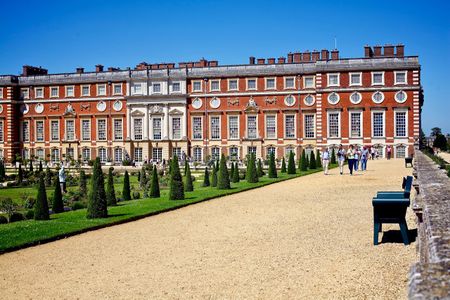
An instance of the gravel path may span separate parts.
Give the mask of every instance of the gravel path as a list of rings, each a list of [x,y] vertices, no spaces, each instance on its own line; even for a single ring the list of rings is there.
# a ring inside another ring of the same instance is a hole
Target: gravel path
[[[3,299],[35,298],[61,298],[102,299],[106,298],[185,299],[306,299],[394,299],[406,297],[407,275],[410,266],[416,259],[415,243],[405,247],[401,242],[398,225],[384,226],[383,231],[393,230],[381,237],[387,241],[375,247],[372,243],[373,225],[371,199],[377,190],[398,190],[402,177],[411,173],[411,168],[405,169],[403,160],[380,160],[369,163],[369,170],[363,174],[340,176],[335,168],[328,177],[320,173],[225,197],[145,219],[84,234],[15,252],[0,255],[0,288]],[[416,228],[409,209],[408,224],[410,229]]]
[[[440,156],[448,163],[450,163],[450,153],[444,152],[440,152],[439,155]]]

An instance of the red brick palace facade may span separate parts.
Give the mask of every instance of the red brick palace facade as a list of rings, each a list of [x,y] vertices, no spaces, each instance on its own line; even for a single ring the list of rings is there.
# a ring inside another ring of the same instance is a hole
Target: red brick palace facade
[[[0,156],[10,163],[18,156],[26,158],[34,157],[55,163],[70,158],[86,161],[99,156],[102,161],[120,164],[125,157],[140,162],[150,159],[161,160],[183,152],[198,162],[224,154],[233,158],[243,158],[251,151],[258,157],[264,157],[273,150],[278,158],[293,150],[298,155],[303,149],[307,151],[350,144],[375,146],[383,156],[386,145],[392,145],[394,157],[403,157],[412,153],[419,136],[423,95],[420,80],[420,66],[417,56],[404,56],[404,45],[364,47],[364,58],[340,58],[337,50],[311,51],[290,53],[285,57],[263,59],[251,57],[248,64],[220,66],[217,61],[202,60],[194,62],[155,64],[140,63],[133,69],[104,68],[97,64],[95,72],[87,72],[78,67],[75,73],[49,74],[46,69],[24,66],[21,76],[7,75],[0,76]]]

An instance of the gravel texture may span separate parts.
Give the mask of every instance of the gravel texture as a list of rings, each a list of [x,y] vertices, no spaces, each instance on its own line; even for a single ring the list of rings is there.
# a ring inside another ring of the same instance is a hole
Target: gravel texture
[[[320,173],[217,199],[125,224],[90,232],[62,240],[6,254],[0,256],[0,286],[2,299],[34,298],[127,299],[256,299],[394,299],[406,297],[407,276],[411,264],[416,261],[415,242],[408,246],[402,245],[398,225],[384,225],[380,246],[373,246],[373,221],[371,200],[377,190],[399,190],[402,176],[411,174],[411,168],[404,169],[404,159],[371,161],[367,172],[340,176],[335,168],[326,176]],[[411,210],[408,210],[408,225],[410,230],[416,229]]]

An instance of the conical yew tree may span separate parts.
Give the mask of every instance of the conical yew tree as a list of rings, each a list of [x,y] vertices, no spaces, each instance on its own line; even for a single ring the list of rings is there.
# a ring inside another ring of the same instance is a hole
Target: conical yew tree
[[[215,164],[213,164],[211,178],[211,186],[213,187],[217,187],[217,171],[218,171]]]
[[[208,167],[205,167],[204,178],[203,184],[202,185],[203,187],[207,187],[210,186],[210,181]]]
[[[271,152],[269,158],[269,164],[268,177],[271,178],[277,178],[277,173],[275,161],[275,156],[273,152]]]
[[[336,155],[335,150],[336,149],[332,148],[330,162],[331,164],[335,164],[337,163],[336,160]]]
[[[55,213],[59,213],[64,212],[64,206],[62,196],[61,188],[59,178],[59,176],[56,176],[54,193],[53,196],[52,207],[52,211]]]
[[[178,160],[177,156],[175,155],[172,160],[171,169],[170,190],[169,195],[169,199],[172,200],[184,200],[184,187],[181,174],[180,172]]]
[[[316,155],[316,167],[318,168],[322,168],[322,166],[320,154],[319,150],[317,148]]]
[[[281,171],[281,173],[285,173],[287,172],[285,159],[283,156],[282,160]]]
[[[113,206],[117,205],[117,200],[115,195],[114,180],[113,172],[114,168],[110,167],[108,172],[107,187],[106,195],[107,197],[107,205],[109,206]]]
[[[5,168],[3,160],[0,160],[0,182],[3,182],[5,180],[6,176]]]
[[[300,170],[303,171],[307,171],[308,166],[307,157],[305,151],[305,149],[303,149],[302,152],[301,159],[300,157],[301,162],[301,166]]]
[[[41,176],[39,179],[39,184],[37,198],[34,207],[34,219],[37,220],[49,220],[49,213],[48,204],[45,186],[43,177]]]
[[[94,163],[93,169],[93,173],[91,181],[91,187],[88,199],[87,214],[87,219],[99,218],[103,218],[107,217],[108,213],[107,208],[107,202],[105,190],[104,185],[104,175],[101,168],[100,158],[97,157]]]
[[[230,182],[232,182],[232,180],[234,172],[234,164],[235,163],[231,162],[231,165],[229,173]]]
[[[189,164],[186,161],[185,166],[185,174],[186,179],[185,184],[185,191],[187,192],[191,192],[195,189],[194,188],[192,180],[192,177]]]
[[[45,178],[45,185],[49,187],[51,186],[52,182],[52,173],[49,167],[49,166],[46,167]]]
[[[317,168],[316,163],[316,159],[314,153],[314,151],[311,151],[309,163],[309,168],[311,169],[315,169]]]
[[[87,178],[84,170],[81,170],[80,172],[79,187],[79,191],[81,195],[83,198],[87,196]]]
[[[236,161],[233,171],[232,182],[234,183],[238,183],[240,181],[239,170],[238,164]]]
[[[218,189],[231,189],[229,175],[226,163],[226,159],[224,154],[222,154],[221,157],[219,166],[218,179]]]
[[[259,177],[261,177],[266,174],[264,172],[263,170],[262,163],[261,159],[258,159],[257,168],[257,176]]]
[[[246,178],[247,182],[251,183],[255,183],[259,181],[257,174],[256,165],[255,159],[256,159],[254,154],[252,153],[251,152],[248,156],[248,162],[247,167]]]
[[[287,173],[290,174],[296,174],[296,169],[295,164],[294,155],[293,151],[290,151],[289,155],[288,164]]]
[[[39,166],[38,171],[40,174],[43,172],[43,167],[41,159],[39,162]]]
[[[130,184],[129,175],[127,171],[125,171],[124,180],[123,184],[122,197],[124,201],[131,200],[131,195]]]
[[[150,192],[150,198],[159,198],[160,196],[159,180],[158,179],[157,169],[156,166],[153,169],[152,174],[152,178]]]

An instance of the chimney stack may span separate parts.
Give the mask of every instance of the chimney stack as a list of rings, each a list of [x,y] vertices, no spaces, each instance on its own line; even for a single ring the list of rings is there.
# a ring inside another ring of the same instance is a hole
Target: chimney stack
[[[384,47],[384,56],[387,57],[394,57],[394,46],[392,45],[386,44]]]
[[[104,69],[103,65],[101,65],[99,64],[94,67],[97,69],[95,69],[97,73],[102,72],[103,72],[103,67]]]
[[[76,67],[76,72],[77,74],[81,74],[84,73],[84,68],[80,67],[78,67],[77,69]]]
[[[278,60],[278,64],[284,64],[286,61],[285,57],[279,57]]]
[[[314,62],[319,60],[320,58],[320,52],[316,50],[313,50],[312,55],[312,61]]]
[[[373,57],[381,57],[382,55],[382,47],[378,45],[376,46],[374,46],[374,53]]]
[[[37,67],[26,65],[24,65],[23,68],[22,72],[22,76],[26,76],[41,75],[46,75],[48,74],[48,70],[41,67]]]
[[[339,60],[339,51],[336,49],[335,49],[331,51],[331,60]]]
[[[311,61],[311,52],[310,54],[309,50],[305,50],[307,51],[303,52],[302,59],[303,62],[307,62]]]
[[[288,53],[287,57],[288,57],[287,63],[288,62],[289,63],[293,63],[293,54],[292,53]]]
[[[249,63],[250,65],[254,65],[256,60],[255,57],[251,56],[250,58],[249,56]]]
[[[323,60],[327,61],[329,58],[329,51],[327,49],[323,49],[322,51],[321,49],[321,60]]]
[[[258,58],[257,60],[257,64],[265,64],[265,59],[263,58]]]
[[[364,56],[365,58],[369,58],[373,57],[373,51],[371,47],[367,45],[364,48]]]
[[[399,43],[396,47],[396,57],[404,57],[404,45],[400,44]]]
[[[293,62],[296,63],[300,63],[301,61],[301,57],[302,57],[300,52],[295,52],[293,55]]]
[[[268,58],[268,64],[275,64],[275,58]]]

